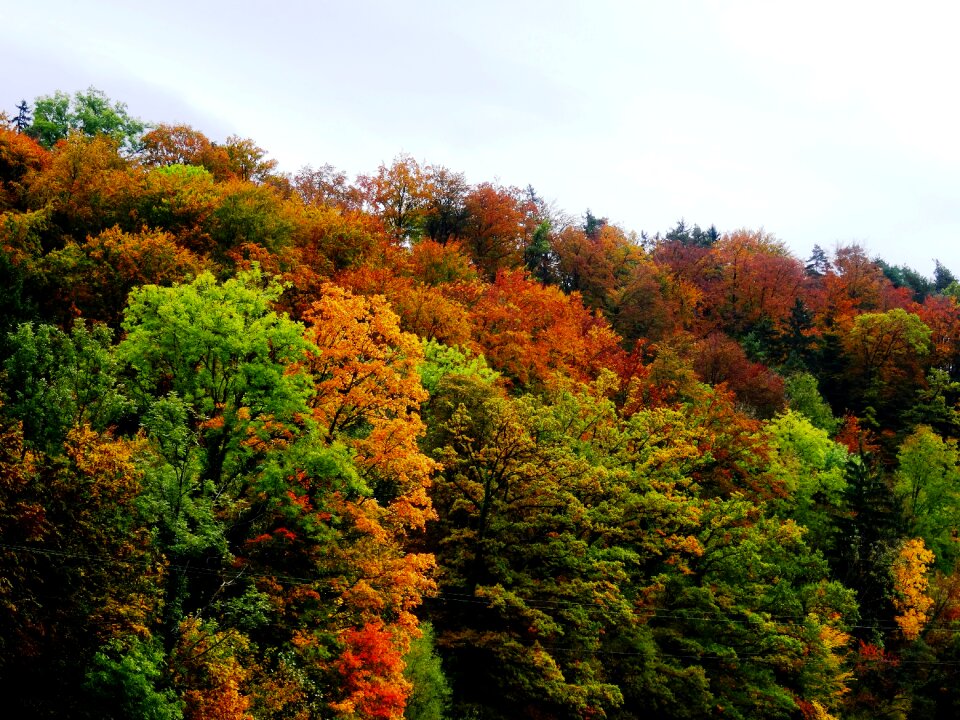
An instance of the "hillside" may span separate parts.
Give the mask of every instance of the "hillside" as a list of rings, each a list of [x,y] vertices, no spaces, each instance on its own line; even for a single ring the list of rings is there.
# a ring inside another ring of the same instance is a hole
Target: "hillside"
[[[145,124],[94,90],[44,97],[0,126],[0,687],[13,717],[142,718],[478,718],[937,718],[960,712],[960,571],[960,414],[960,284],[940,263],[932,280],[847,245],[799,259],[767,232],[678,225],[658,236],[636,235],[588,212],[577,218],[546,204],[535,189],[467,182],[462,173],[404,156],[353,179],[327,164],[284,175],[252,139],[214,141],[187,125]]]

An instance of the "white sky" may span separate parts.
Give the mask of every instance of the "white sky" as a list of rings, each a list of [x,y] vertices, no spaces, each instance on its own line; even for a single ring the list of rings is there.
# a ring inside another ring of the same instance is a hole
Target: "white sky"
[[[747,1],[486,0],[482,2],[355,0],[300,2],[98,0],[94,2],[0,0],[0,42],[5,58],[0,84],[0,107],[11,113],[19,99],[95,86],[148,122],[187,122],[217,141],[232,133],[252,138],[289,170],[330,162],[352,176],[389,162],[400,152],[465,173],[471,182],[497,179],[506,184],[533,185],[541,195],[575,216],[589,209],[628,230],[665,231],[680,219],[724,230],[745,227],[770,231],[805,259],[815,243],[829,250],[839,242],[857,241],[892,264],[907,264],[929,275],[937,257],[960,277],[960,41],[960,4],[949,2]]]

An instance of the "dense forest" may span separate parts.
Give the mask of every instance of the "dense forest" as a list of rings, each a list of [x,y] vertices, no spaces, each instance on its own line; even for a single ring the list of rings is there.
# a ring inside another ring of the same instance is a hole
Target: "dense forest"
[[[846,244],[799,259],[768,232],[679,224],[663,233],[633,235],[589,211],[575,218],[545,202],[535,189],[469,182],[462,173],[403,155],[353,180],[329,164],[285,175],[252,139],[214,141],[189,126],[145,123],[93,88],[37,98],[0,117],[0,688],[8,717],[198,719],[464,719],[933,718],[960,717],[960,303],[960,284],[939,262],[932,279]]]

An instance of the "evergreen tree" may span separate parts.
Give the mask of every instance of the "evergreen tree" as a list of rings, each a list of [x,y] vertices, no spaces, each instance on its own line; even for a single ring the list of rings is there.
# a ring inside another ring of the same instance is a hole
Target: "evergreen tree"
[[[15,130],[19,133],[23,132],[33,123],[29,106],[25,100],[21,100],[21,103],[16,106],[17,111],[17,115],[13,122]]]
[[[956,281],[956,278],[952,272],[938,260],[935,260],[934,283],[935,292],[942,293]]]
[[[810,257],[805,266],[806,274],[812,277],[821,277],[827,274],[833,268],[825,251],[817,244],[815,244]]]

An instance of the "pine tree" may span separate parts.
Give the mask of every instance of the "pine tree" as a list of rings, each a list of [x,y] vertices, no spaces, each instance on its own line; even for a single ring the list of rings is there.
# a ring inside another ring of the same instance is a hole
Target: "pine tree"
[[[18,113],[13,122],[15,130],[19,133],[24,132],[28,126],[29,127],[32,122],[30,108],[25,100],[21,100],[21,103],[16,106]]]

